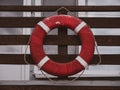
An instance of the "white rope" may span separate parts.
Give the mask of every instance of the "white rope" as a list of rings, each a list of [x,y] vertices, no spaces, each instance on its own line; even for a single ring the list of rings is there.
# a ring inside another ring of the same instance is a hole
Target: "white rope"
[[[99,62],[95,65],[100,65],[100,64],[102,61],[102,59],[98,49],[98,45],[95,39],[95,47],[98,54],[99,60]]]
[[[57,12],[57,13],[61,10],[63,9],[70,13],[71,15],[75,16],[75,13],[72,12],[68,9],[64,7],[62,7],[58,8],[55,12]]]
[[[91,64],[93,65],[97,66],[95,65],[100,65],[102,61],[101,55],[100,55],[97,42],[95,38],[95,37],[94,35],[95,46],[98,56],[99,60],[97,64]],[[91,28],[90,31],[92,32]]]
[[[40,70],[43,75],[50,81],[53,83],[58,84],[67,84],[72,83],[78,79],[78,78],[82,76],[86,68],[85,69],[81,71],[81,72],[78,76],[71,80],[68,80],[64,82],[58,82],[58,79],[57,81],[50,78],[48,78],[50,77],[46,75],[48,74],[46,74],[41,70]]]

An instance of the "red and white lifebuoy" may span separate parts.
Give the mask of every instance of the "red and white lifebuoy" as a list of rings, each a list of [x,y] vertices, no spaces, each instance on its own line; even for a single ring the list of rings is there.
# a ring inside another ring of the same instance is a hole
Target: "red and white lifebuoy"
[[[31,36],[30,41],[30,49],[32,57],[36,64],[37,65],[38,65],[40,69],[50,74],[58,76],[68,76],[73,75],[81,71],[86,68],[91,61],[92,58],[94,54],[94,49],[95,45],[94,41],[94,37],[90,29],[85,22],[75,17],[68,15],[55,15],[50,17],[49,17],[37,23],[37,24]],[[45,53],[43,47],[43,42],[44,38],[49,31],[55,28],[59,28],[57,27],[66,27],[71,29],[75,31],[80,38],[81,40],[82,48],[81,46],[81,51],[75,59],[70,62],[64,63],[59,63],[55,62],[48,57]]]

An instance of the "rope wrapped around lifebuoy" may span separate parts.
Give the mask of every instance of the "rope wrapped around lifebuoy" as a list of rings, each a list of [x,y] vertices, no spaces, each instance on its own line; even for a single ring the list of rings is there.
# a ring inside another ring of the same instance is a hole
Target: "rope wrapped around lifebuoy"
[[[94,50],[95,44],[94,37],[90,29],[85,22],[78,18],[68,15],[56,15],[43,19],[42,21],[38,22],[36,26],[35,27],[30,39],[30,47],[31,55],[36,65],[42,70],[50,74],[57,76],[61,76],[63,77],[73,75],[83,70],[88,66],[91,61],[94,54]],[[80,37],[81,43],[81,50],[77,57],[73,60],[69,62],[65,63],[61,63],[55,62],[48,57],[45,53],[43,47],[43,42],[44,38],[49,31],[55,28],[59,28],[60,27],[66,27],[71,29],[76,32],[79,37]]]

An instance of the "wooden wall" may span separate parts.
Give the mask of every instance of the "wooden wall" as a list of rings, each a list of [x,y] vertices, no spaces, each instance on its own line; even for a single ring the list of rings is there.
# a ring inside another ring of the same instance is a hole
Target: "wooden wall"
[[[39,84],[29,83],[25,83],[25,81],[19,81],[17,85],[14,81],[8,82],[10,83],[0,81],[0,90],[55,90],[59,89],[66,90],[119,90],[120,88],[120,77],[96,77],[92,78],[86,77],[84,77],[79,79],[77,85],[75,85],[73,86],[68,84],[64,86],[65,85],[59,84],[53,84],[49,85],[44,83],[43,85],[41,82]],[[120,10],[120,6],[0,6],[0,11],[9,11],[14,12],[12,11],[19,12],[23,11],[26,12],[53,12],[57,10],[58,8],[63,7],[67,8],[68,9],[73,12],[83,12],[81,11],[90,12],[119,12]],[[48,35],[45,37],[44,44],[47,45],[58,45],[58,55],[48,55],[51,59],[60,60],[64,60],[60,62],[66,62],[76,57],[76,55],[67,55],[67,45],[80,45],[80,41],[77,35],[67,35],[67,28],[59,28],[58,33],[58,35]],[[45,17],[0,17],[0,27],[3,28],[12,28],[10,27],[17,28],[30,28],[35,26],[37,22],[38,22],[44,18]],[[103,18],[95,17],[82,17],[81,19],[88,23],[89,24],[91,28],[120,28],[120,17],[115,18],[107,17],[108,18],[102,17]],[[0,45],[26,45],[28,41],[29,37],[29,35],[0,35]],[[96,35],[95,37],[97,41],[99,46],[120,46],[120,35],[116,36],[106,35],[108,36],[102,35]],[[23,59],[23,54],[0,54],[0,64],[26,64]],[[101,56],[102,60],[101,66],[102,64],[107,65],[120,65],[120,54],[114,54],[106,55],[102,54]],[[96,54],[93,59],[92,63],[96,63],[98,61],[98,57]],[[31,64],[34,64],[30,55],[27,55],[27,61],[28,59]],[[59,14],[62,13],[67,14],[67,11],[64,9],[60,9],[62,10],[58,12]],[[92,84],[85,84],[84,81],[87,82],[96,81]],[[81,84],[81,80],[83,85],[79,85],[80,82]],[[35,85],[30,85],[33,84]],[[59,39],[59,43],[58,41]]]

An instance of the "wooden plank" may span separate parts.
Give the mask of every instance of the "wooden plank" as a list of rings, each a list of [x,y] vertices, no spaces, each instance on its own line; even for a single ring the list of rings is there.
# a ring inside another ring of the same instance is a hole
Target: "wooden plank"
[[[73,12],[83,11],[82,12],[88,11],[92,12],[97,11],[95,12],[99,12],[103,11],[101,12],[114,11],[120,11],[120,6],[11,6],[13,5],[9,6],[5,6],[3,5],[1,6],[0,7],[0,11],[17,11],[15,12],[23,11],[27,11],[32,12],[30,11],[41,12],[46,12],[44,11],[49,12],[54,12],[58,9],[62,7],[64,7],[68,9]]]
[[[14,27],[18,28],[22,27],[20,28],[25,27],[34,27],[37,23],[38,22],[44,18],[39,17],[41,18],[27,17],[0,17],[0,27],[6,27],[4,28],[10,27]]]
[[[101,81],[106,80],[110,80],[108,81],[112,80],[111,81],[113,80],[116,81],[120,81],[120,77],[119,76],[111,77],[110,76],[108,77],[104,76],[106,77],[101,76],[103,77],[97,77],[99,76],[95,77],[96,76],[89,77],[85,76],[87,77],[80,77],[76,80],[79,81],[79,80],[82,81],[86,81],[84,80],[90,81],[97,80]],[[61,78],[57,77],[59,78],[51,77],[51,79],[56,80],[72,80],[76,77],[69,77]],[[35,80],[48,80],[48,78],[35,78]]]
[[[58,44],[58,54],[60,55],[67,54],[68,48],[67,47],[67,43],[66,45]],[[62,28],[58,28],[58,37],[63,37],[60,39],[63,39],[64,37],[64,40],[66,36],[67,38],[67,28],[61,27]],[[56,43],[59,42],[59,39],[57,39]],[[45,39],[44,41],[47,43]],[[56,38],[55,37],[55,39],[56,39]],[[65,41],[66,41],[66,40],[65,39]]]
[[[115,65],[120,65],[120,59],[119,61],[120,55],[118,54],[119,55],[116,54],[114,55],[101,55],[101,60],[102,58],[101,64],[110,65],[108,64]],[[76,58],[77,55],[48,55],[51,59],[57,62],[62,62],[62,63],[71,61],[72,60],[75,58]],[[91,63],[91,64],[95,64],[99,62],[99,58],[98,55],[94,55],[93,59]]]
[[[79,37],[76,35],[71,35],[65,36],[61,35],[63,36],[51,35],[47,35],[44,40],[44,45],[81,45],[81,43]],[[0,35],[0,45],[26,45],[28,41],[29,37],[29,35]],[[99,46],[120,46],[120,42],[117,42],[120,40],[120,36],[95,36],[97,42]]]
[[[91,86],[87,87],[83,86],[84,87],[80,86],[82,87],[70,87],[72,88],[68,87],[54,87],[56,86],[52,87],[51,85],[51,87],[45,86],[24,86],[14,85],[10,86],[9,84],[9,86],[5,85],[3,86],[2,87],[1,85],[0,90],[60,90],[58,89],[66,90],[79,90],[79,88],[82,90],[119,90],[120,88],[120,87],[111,87],[113,86],[107,87],[89,87]],[[47,89],[47,87],[48,87],[48,88]]]
[[[24,86],[20,85],[22,86],[18,85],[11,85],[13,86],[8,85],[4,85],[0,87],[0,90],[120,90],[120,89],[119,85],[118,87],[111,86],[107,87],[109,86],[94,86],[96,87],[90,86],[77,86],[79,87],[67,86],[68,87],[63,86],[59,87],[61,86],[48,86],[44,85],[40,86],[36,85],[32,86],[31,85],[27,86]]]
[[[45,37],[44,44],[49,45],[81,45],[81,42],[79,37],[75,35],[69,35],[65,37],[65,36],[58,37],[60,36],[56,37],[52,35],[49,35]],[[120,46],[120,42],[117,42],[120,40],[120,36],[103,36],[97,35],[99,36],[95,36],[97,42],[99,46]]]
[[[106,80],[102,81],[94,81],[90,80],[92,81],[75,81],[71,83],[67,84],[61,84],[53,83],[49,81],[5,81],[1,82],[2,84],[0,86],[0,90],[119,90],[120,88],[119,84],[120,82],[120,81],[104,81]],[[64,80],[63,83],[65,82]]]
[[[72,88],[68,87],[70,88],[66,87],[54,87],[50,86],[52,87],[44,86],[21,86],[17,85],[19,86],[16,85],[12,86],[14,85],[10,86],[4,85],[5,86],[1,86],[0,89],[3,90],[39,90],[37,89],[42,90],[60,90],[58,89],[67,90],[79,90],[79,88],[82,90],[99,90],[97,89],[102,90],[119,90],[120,88],[118,87],[110,87],[112,86],[108,87],[89,87],[91,86],[87,87],[83,86],[84,87],[80,86],[82,87],[70,87]],[[47,87],[48,87],[48,88],[47,89]]]
[[[106,18],[96,18],[98,17],[94,18],[88,18],[90,17],[86,18],[80,18],[87,23],[91,28],[120,28],[120,20],[119,22],[120,18],[108,18],[110,17]]]
[[[17,80],[10,80],[12,81],[8,80],[6,81],[1,81],[0,83],[0,87],[3,86],[19,86],[17,85],[25,87],[23,86],[31,86],[29,87],[36,86],[34,87],[40,86],[38,87],[46,86],[51,87],[49,86],[53,87],[57,87],[57,86],[62,88],[63,87],[67,87],[65,86],[70,87],[74,87],[89,86],[93,86],[91,87],[99,86],[103,87],[104,86],[108,86],[106,87],[111,86],[116,87],[120,87],[119,85],[120,81],[118,80],[115,81],[109,80],[110,81],[106,80],[83,80],[85,81],[81,80],[82,81],[78,80],[77,80],[73,82],[69,82],[69,84],[67,80],[59,80],[55,83],[56,82],[52,82],[48,80],[35,80],[37,81],[33,80],[28,80],[30,81],[26,80],[21,80],[15,81]],[[37,90],[39,89],[35,89],[33,90]],[[51,90],[53,89],[48,88]],[[32,90],[34,89],[29,89]],[[44,90],[46,90],[45,88]]]
[[[23,54],[0,54],[0,64],[26,64],[24,61],[23,56],[24,58]],[[120,65],[120,59],[119,61],[120,55],[118,54],[114,54],[116,55],[101,55],[102,60],[101,64],[110,65]],[[77,55],[48,55],[51,59],[57,62],[67,62],[74,59]],[[96,54],[93,59],[91,64],[96,64],[99,60],[98,56]],[[34,63],[30,55],[27,55],[27,59],[29,63],[34,64]]]
[[[2,27],[6,28],[10,27],[14,27],[18,28],[23,27],[34,27],[37,23],[38,22],[44,18],[45,17],[0,17],[0,25],[1,29]],[[91,17],[81,17],[81,19],[85,21],[87,23],[88,23],[91,28],[120,28],[120,18],[119,17],[117,18],[108,18],[110,17],[106,18],[99,18],[95,17],[97,18]]]

